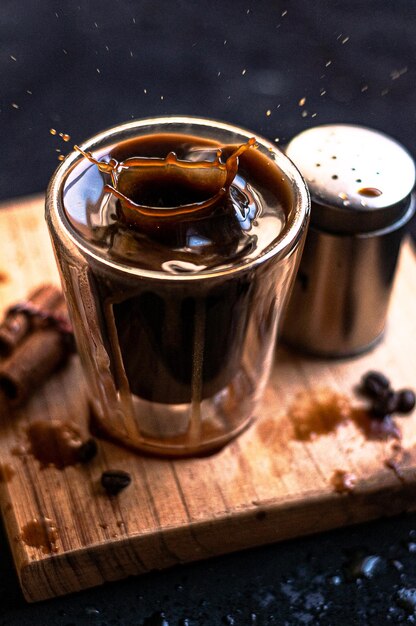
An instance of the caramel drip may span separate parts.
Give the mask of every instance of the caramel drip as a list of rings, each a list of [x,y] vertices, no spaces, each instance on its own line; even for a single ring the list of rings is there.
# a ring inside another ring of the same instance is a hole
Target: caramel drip
[[[239,157],[251,147],[257,148],[256,140],[253,136],[244,144],[235,149],[225,162],[220,161],[225,148],[218,148],[215,161],[188,161],[179,159],[174,152],[169,152],[165,158],[141,157],[132,157],[120,162],[113,158],[108,163],[95,159],[91,152],[86,152],[76,145],[73,147],[92,163],[96,165],[100,171],[111,176],[112,185],[105,185],[104,189],[123,201],[126,208],[141,215],[151,217],[174,217],[194,213],[210,207],[217,203],[226,193],[238,171]],[[200,181],[206,179],[211,186],[215,186],[217,190],[212,196],[203,201],[174,207],[167,207],[159,208],[138,204],[122,192],[118,187],[120,175],[134,168],[152,168],[161,169],[160,175],[167,175],[173,172],[188,174],[189,183],[193,173]]]

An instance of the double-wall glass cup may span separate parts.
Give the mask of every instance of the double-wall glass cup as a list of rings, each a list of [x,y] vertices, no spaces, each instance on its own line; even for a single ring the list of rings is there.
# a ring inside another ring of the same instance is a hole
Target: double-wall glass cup
[[[290,160],[266,140],[256,137],[257,145],[239,158],[238,172],[229,191],[237,199],[244,196],[244,221],[239,217],[246,249],[238,254],[232,246],[220,263],[209,265],[172,261],[152,266],[153,251],[160,251],[165,243],[150,244],[150,260],[141,263],[133,258],[129,247],[116,231],[110,245],[119,245],[118,252],[91,239],[89,234],[103,231],[102,219],[105,210],[113,221],[119,199],[103,191],[99,199],[92,193],[83,207],[73,199],[79,180],[78,169],[86,158],[77,151],[72,152],[58,168],[51,180],[46,196],[46,217],[81,360],[84,370],[92,413],[102,433],[117,442],[145,452],[168,456],[197,455],[218,449],[244,430],[256,416],[273,360],[273,351],[280,318],[299,262],[309,217],[309,196],[303,179]],[[173,136],[183,135],[211,146],[238,146],[246,143],[253,134],[243,129],[213,120],[183,117],[165,117],[130,122],[105,131],[82,143],[81,148],[96,155],[104,154],[107,148],[152,135]],[[187,227],[182,255],[207,244],[210,232],[219,246],[223,235],[221,227],[210,228],[209,216],[204,236]],[[244,171],[256,166],[250,184],[245,182]],[[82,214],[79,228],[68,206]],[[96,176],[97,166],[88,162],[88,175]],[[126,236],[136,236],[131,225]],[[205,222],[195,222],[197,228],[205,228]],[[113,203],[114,211],[108,213],[108,202]],[[262,198],[267,200],[267,207],[262,206]],[[260,182],[261,192],[257,189],[257,178]],[[277,201],[281,193],[285,202]]]

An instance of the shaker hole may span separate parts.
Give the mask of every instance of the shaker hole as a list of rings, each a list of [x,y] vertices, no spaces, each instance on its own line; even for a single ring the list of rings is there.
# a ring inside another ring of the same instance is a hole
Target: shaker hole
[[[358,183],[361,183],[362,181],[362,179],[356,179],[357,184]]]
[[[332,175],[332,179],[335,180],[337,180],[338,179],[338,175]]]
[[[316,167],[320,167],[322,165],[320,163],[316,163]]]

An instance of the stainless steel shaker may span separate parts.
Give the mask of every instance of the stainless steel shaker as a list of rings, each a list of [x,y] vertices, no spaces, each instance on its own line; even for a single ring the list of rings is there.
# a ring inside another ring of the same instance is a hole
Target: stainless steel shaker
[[[412,192],[415,182],[415,166],[412,157],[400,144],[382,133],[359,126],[337,124],[312,128],[296,136],[287,146],[286,153],[298,167],[308,183],[312,199],[311,222],[299,270],[282,329],[283,341],[304,352],[325,357],[343,357],[355,355],[371,348],[383,335],[400,246],[407,225],[415,210],[416,201]]]

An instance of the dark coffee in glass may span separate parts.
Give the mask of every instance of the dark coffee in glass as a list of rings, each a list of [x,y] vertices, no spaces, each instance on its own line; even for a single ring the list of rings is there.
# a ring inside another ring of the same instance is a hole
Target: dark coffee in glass
[[[81,154],[73,153],[57,171],[48,192],[47,215],[81,355],[89,379],[92,405],[101,427],[114,438],[135,447],[165,454],[192,454],[219,447],[251,422],[267,379],[280,313],[292,280],[308,216],[308,196],[298,172],[282,154],[263,140],[254,140],[248,132],[224,124],[189,118],[163,118],[136,122],[113,129],[81,145]]]

